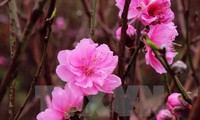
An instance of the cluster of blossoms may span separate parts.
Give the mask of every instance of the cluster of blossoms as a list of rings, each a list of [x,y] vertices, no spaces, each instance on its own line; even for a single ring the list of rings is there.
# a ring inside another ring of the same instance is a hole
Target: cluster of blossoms
[[[127,35],[129,36],[133,36],[136,32],[135,28],[130,24],[135,20],[139,20],[146,28],[140,32],[143,35],[147,35],[150,40],[157,46],[160,48],[165,47],[166,51],[165,55],[168,63],[172,64],[173,60],[177,53],[174,51],[173,46],[173,42],[178,34],[176,27],[173,22],[172,22],[174,18],[174,14],[170,8],[171,4],[170,0],[131,0],[128,12],[128,14],[127,18],[132,21],[128,24]],[[147,45],[145,45],[146,53],[145,57],[146,59],[146,64],[147,64],[154,68],[157,72],[161,74],[166,72],[165,68],[162,65],[157,59],[154,54],[152,49]],[[119,9],[119,17],[121,17],[123,11],[124,3],[125,5],[125,0],[116,0],[116,5]],[[116,33],[117,38],[120,38],[121,34],[121,28],[119,28]]]
[[[99,45],[95,43],[90,39],[84,37],[77,45],[74,50],[63,50],[58,53],[58,58],[59,64],[56,69],[56,73],[63,81],[67,82],[64,90],[58,87],[54,88],[52,95],[52,102],[49,108],[39,114],[37,117],[38,120],[61,120],[66,119],[70,117],[69,113],[71,108],[76,108],[81,105],[82,100],[83,96],[90,95],[96,95],[99,91],[107,93],[113,93],[114,89],[121,85],[121,79],[117,76],[112,73],[116,67],[118,62],[118,57],[114,55],[112,51],[111,52],[109,48],[106,44]]]
[[[168,98],[167,103],[168,109],[161,110],[157,115],[156,118],[158,120],[175,120],[175,117],[179,117],[184,116],[186,110],[187,111],[193,108],[192,107],[192,106],[184,100],[181,94],[179,93],[172,93]]]
[[[140,31],[136,32],[136,29],[131,25],[134,21],[138,20],[139,21],[145,26],[143,30],[141,31],[140,32],[142,36],[147,36],[151,42],[155,44],[159,49],[165,48],[165,53],[164,55],[168,63],[168,64],[172,64],[173,60],[177,53],[174,49],[173,46],[173,42],[178,34],[176,27],[172,21],[174,20],[174,14],[170,8],[171,4],[170,0],[131,0],[130,3],[127,18],[130,21],[127,27],[126,34],[129,38],[133,38],[133,36]],[[175,116],[179,117],[183,115],[186,110],[191,110],[192,106],[184,100],[181,94],[177,93],[172,93],[168,98],[167,104],[168,108],[168,109],[161,110],[157,115],[156,118],[158,120],[175,120]],[[146,63],[147,64],[154,68],[156,72],[161,74],[167,72],[163,66],[160,62],[156,57],[152,48],[148,45],[144,41],[146,53],[145,55]],[[124,9],[125,0],[116,0],[116,5],[119,9],[119,17],[121,17]],[[173,69],[176,69],[175,73],[181,73],[182,69],[185,69],[186,67],[184,64],[179,61],[175,65],[174,63]],[[119,40],[121,36],[121,27],[116,31],[116,35]],[[178,67],[179,69],[176,68]]]

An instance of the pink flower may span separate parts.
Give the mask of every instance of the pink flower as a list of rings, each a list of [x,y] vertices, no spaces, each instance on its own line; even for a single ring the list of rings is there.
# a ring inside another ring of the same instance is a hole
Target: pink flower
[[[53,31],[55,32],[59,32],[60,30],[64,30],[66,26],[65,25],[65,21],[63,17],[60,16],[56,18],[55,23],[54,25],[53,23]]]
[[[175,120],[175,118],[168,109],[163,109],[165,110],[161,110],[158,114],[157,113],[156,120]]]
[[[153,26],[153,25],[150,26],[150,30],[147,34],[151,41],[155,43],[158,47],[162,48],[164,45],[166,49],[166,53],[165,56],[169,64],[170,64],[174,61],[173,60],[177,53],[174,51],[173,46],[173,42],[175,38],[178,34],[177,30],[176,29],[176,25],[175,27],[173,22],[166,24],[158,24]],[[146,50],[147,52],[145,56],[146,60],[146,64],[148,64],[152,66],[156,71],[157,72],[161,74],[166,72],[165,68],[163,66],[155,56],[155,55],[150,47],[146,45]]]
[[[171,5],[170,0],[131,0],[130,7],[129,5],[128,17],[126,18],[130,19],[135,18],[141,20],[141,22],[145,25],[154,24],[163,23],[167,24],[166,23],[172,22],[172,21],[174,18],[174,14],[171,10],[170,7]],[[119,17],[121,17],[121,13],[122,14],[125,1],[126,0],[116,0],[116,5],[119,9]]]
[[[52,93],[52,98],[51,107],[46,109],[44,112],[42,112],[37,115],[37,120],[62,120],[70,117],[69,113],[71,108],[78,107],[81,105],[83,98],[84,97],[79,94],[80,93],[76,93],[76,91],[71,91],[73,90],[69,88],[68,85],[66,85],[64,90],[59,87],[55,87]]]
[[[191,109],[192,107],[190,104],[185,101],[180,93],[173,93],[168,97],[167,104],[169,109],[172,113],[173,114],[176,116],[182,116],[181,113],[183,111],[186,109]]]
[[[150,4],[147,7],[140,17],[139,19],[141,20],[144,25],[155,24],[163,23],[166,24],[172,22],[174,18],[174,14],[171,10],[170,7],[171,5],[170,0],[151,0]]]
[[[131,37],[131,36],[135,36],[134,35],[136,31],[136,30],[133,26],[129,25],[128,26],[128,27],[126,31],[126,34]],[[116,36],[119,40],[121,36],[121,27],[119,27],[116,32]]]
[[[144,10],[145,10],[150,1],[151,0],[131,0],[131,2],[129,6],[128,14],[127,18],[129,19],[136,18],[141,15]],[[120,10],[119,13],[119,17],[121,17],[123,10],[125,2],[125,0],[116,0],[116,5],[119,9]]]
[[[90,39],[84,38],[77,45],[75,49],[71,50],[63,50],[58,53],[58,60],[60,64],[57,67],[56,72],[59,77],[64,81],[68,82],[70,87],[76,88],[77,90],[81,91],[83,95],[94,95],[98,93],[98,91],[100,91],[108,93],[112,93],[112,90],[121,85],[121,81],[120,78],[113,74],[112,73],[116,67],[118,61],[118,57],[113,55],[113,53],[109,48],[107,45],[103,44],[99,46],[96,44]]]

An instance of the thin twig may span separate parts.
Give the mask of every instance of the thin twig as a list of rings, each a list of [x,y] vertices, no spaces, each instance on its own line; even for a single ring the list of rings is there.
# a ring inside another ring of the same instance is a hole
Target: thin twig
[[[190,18],[191,4],[191,0],[188,0],[188,7],[187,14],[186,18],[187,16],[186,21],[186,43],[187,51],[189,62],[190,67],[192,72],[192,75],[194,79],[195,80],[197,85],[198,85],[200,91],[200,83],[198,77],[197,77],[195,69],[192,61],[192,57],[190,49]]]
[[[96,22],[98,22],[98,23],[103,30],[107,35],[108,36],[112,39],[116,41],[118,41],[114,33],[113,34],[113,30],[108,27],[100,18],[98,14],[96,16]],[[91,20],[90,17],[91,13],[90,15],[91,8],[90,7],[85,0],[81,0],[81,1],[83,5],[84,10],[86,15],[89,19],[90,20]]]
[[[124,72],[125,58],[125,51],[126,35],[126,31],[128,26],[127,24],[128,20],[127,19],[129,7],[131,1],[129,0],[125,0],[125,2],[123,10],[121,17],[121,24],[122,28],[121,32],[121,36],[119,44],[119,50],[118,57],[119,55],[118,70],[118,75],[122,80],[122,84],[123,88],[125,88],[125,84],[123,83],[125,83],[123,77]],[[120,117],[119,116],[120,120],[126,120],[130,118],[128,117]],[[123,112],[125,112],[125,106],[123,106],[122,111]]]
[[[136,59],[136,57],[139,51],[139,50],[144,46],[140,45],[138,46],[137,46],[132,56],[131,55],[131,59],[126,70],[125,71],[123,75],[123,79],[125,79],[125,76],[126,78],[130,70],[132,65]]]
[[[48,30],[44,33],[46,33],[46,36],[42,39],[44,39],[44,47],[42,56],[39,67],[38,66],[37,72],[36,72],[33,80],[31,84],[31,86],[29,90],[28,94],[25,101],[22,105],[20,109],[15,117],[15,120],[17,120],[20,116],[20,115],[25,107],[27,103],[30,98],[33,91],[35,85],[38,79],[43,67],[45,61],[47,50],[48,43],[51,32],[51,26],[53,22],[53,20],[55,16],[52,17],[53,14],[54,16],[53,12],[55,8],[55,6],[56,0],[51,0],[51,5],[50,3],[49,11],[47,16],[46,21],[43,27],[44,29],[42,30]],[[52,4],[53,2],[53,6]],[[50,13],[51,12],[53,13]]]
[[[166,88],[168,95],[171,94],[170,85],[169,84],[169,80],[167,74],[164,75],[164,80]]]
[[[90,24],[91,22],[90,27],[90,36],[92,40],[94,38],[95,30],[94,29],[95,25],[96,11],[96,0],[93,0],[93,6],[91,14],[91,19]]]
[[[7,90],[7,88],[12,81],[16,76],[17,70],[21,56],[25,48],[26,44],[30,37],[30,35],[32,31],[35,24],[42,13],[44,5],[45,5],[47,1],[45,0],[39,0],[35,7],[27,24],[22,35],[21,41],[19,41],[18,47],[17,47],[15,55],[4,78],[2,81],[0,88],[0,102],[1,102]]]
[[[8,8],[9,6],[9,10],[10,24],[10,38],[9,36],[10,42],[10,55],[11,59],[13,59],[16,51],[16,48],[17,36],[22,33],[21,32],[20,29],[18,29],[17,25],[18,21],[17,12],[16,14],[17,9],[16,6],[16,2],[15,0],[11,0],[9,3]],[[9,109],[9,120],[14,120],[14,116],[15,102],[15,78],[10,85],[9,92],[9,107],[8,105]]]
[[[128,22],[127,18],[130,2],[130,0],[125,0],[124,8],[122,14],[121,19],[122,19],[121,23],[122,25],[121,36],[119,44],[119,58],[118,69],[118,73],[121,79],[122,77],[123,79],[124,69],[125,53],[125,47],[126,35],[127,25],[128,27],[127,22]],[[124,84],[124,82],[122,79],[122,84]]]

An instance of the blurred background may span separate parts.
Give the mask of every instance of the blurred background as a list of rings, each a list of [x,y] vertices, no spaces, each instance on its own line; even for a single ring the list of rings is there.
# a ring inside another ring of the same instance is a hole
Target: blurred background
[[[92,0],[58,0],[56,4],[57,11],[57,15],[52,26],[52,31],[48,46],[47,58],[45,62],[43,70],[37,82],[38,87],[47,85],[52,86],[63,86],[64,84],[55,73],[56,66],[58,65],[57,54],[60,50],[67,49],[73,49],[75,46],[82,38],[89,37],[90,31],[90,13],[92,6]],[[18,70],[18,75],[16,79],[16,98],[15,111],[17,112],[26,97],[35,73],[40,62],[44,41],[40,39],[40,31],[45,20],[47,10],[49,6],[45,6],[44,12],[37,23],[36,23],[29,39],[21,60]],[[104,43],[109,45],[116,55],[118,52],[118,41],[115,36],[115,31],[120,25],[120,20],[118,16],[118,10],[115,4],[115,0],[97,0],[97,6],[95,28],[95,36],[94,41],[100,44]],[[145,64],[144,52],[142,49],[138,55],[137,59],[129,75],[127,82],[133,85],[147,85],[151,91],[155,85],[159,85],[164,86],[164,76],[156,73],[151,67]],[[175,14],[175,18],[174,22],[177,27],[179,34],[175,41],[178,45],[174,48],[178,51],[178,54],[174,60],[182,60],[189,66],[185,47],[186,26],[185,28],[187,5],[187,0],[172,0],[172,9]],[[1,82],[11,62],[9,48],[9,12],[8,5],[0,6],[0,82]],[[199,17],[200,13],[199,0],[193,0],[191,9],[190,26],[191,36],[190,34],[191,50],[193,61],[192,60],[198,78],[200,78],[200,69],[199,65],[200,55],[200,26]],[[17,6],[17,12],[21,29],[23,30],[29,18],[33,8],[37,0],[16,0]],[[37,114],[46,107],[45,102],[43,107],[40,106],[42,100],[41,100],[33,94],[20,118],[22,120],[34,120]],[[139,97],[141,101],[145,101],[142,106],[147,114],[141,117],[146,119],[151,116],[152,110],[158,111],[159,107],[158,102],[160,101],[156,96],[150,97],[144,93]],[[180,76],[181,81],[187,90],[196,93],[196,87],[197,88],[190,71],[190,65]],[[0,120],[4,120],[8,119],[8,95],[7,93],[0,105]],[[90,119],[96,120],[107,119],[111,119],[110,116],[115,113],[106,113],[102,110],[101,114],[107,117],[94,116]],[[130,50],[134,50],[134,45],[133,48],[126,48],[126,62],[129,62],[131,54]],[[132,114],[131,120],[136,120],[135,117],[139,110],[139,102]],[[104,101],[105,104],[110,102],[113,95],[106,95]],[[136,29],[145,28],[137,21],[133,24]],[[170,85],[172,90],[177,91],[172,82]],[[39,97],[44,100],[46,92]],[[150,119],[155,119],[154,117],[150,117]],[[4,0],[0,0],[1,3]],[[50,94],[51,90],[48,91]]]

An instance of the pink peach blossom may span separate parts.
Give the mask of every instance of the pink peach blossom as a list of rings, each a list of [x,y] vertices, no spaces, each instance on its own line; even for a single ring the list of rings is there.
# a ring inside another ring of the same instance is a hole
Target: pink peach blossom
[[[181,114],[175,111],[179,110],[180,113],[181,111],[182,110],[187,109],[191,109],[192,107],[190,104],[185,101],[180,93],[173,93],[168,97],[167,104],[169,109],[172,113],[173,114],[176,116],[181,116]]]
[[[136,30],[133,26],[129,25],[128,26],[128,27],[126,31],[126,34],[129,36],[134,36],[134,35],[136,32]],[[117,39],[120,39],[121,35],[121,27],[119,27],[116,32],[116,35]]]
[[[83,98],[83,96],[82,96],[75,91],[71,89],[66,84],[64,91],[63,89],[59,87],[55,87],[52,93],[52,98],[51,107],[46,109],[45,111],[38,114],[37,116],[37,120],[64,120],[62,119],[66,118],[70,117],[68,113],[69,112],[71,108],[78,107],[81,105]]]
[[[171,4],[170,0],[151,0],[150,4],[147,7],[142,14],[139,19],[141,20],[144,25],[154,24],[158,24],[162,23],[166,24],[172,22],[174,18],[174,14],[171,10],[170,8]]]
[[[130,19],[139,17],[146,8],[150,1],[151,0],[131,0],[131,2],[129,6],[128,14],[127,18]],[[116,5],[119,9],[119,17],[121,17],[123,10],[125,2],[125,0],[116,0]]]
[[[161,110],[158,114],[157,113],[156,120],[175,120],[175,118],[168,109],[163,109],[165,110]]]
[[[150,30],[147,34],[151,41],[157,45],[158,47],[162,48],[164,45],[166,49],[166,53],[165,56],[167,60],[167,61],[170,65],[173,61],[173,60],[177,53],[174,51],[173,46],[173,42],[178,34],[177,30],[176,29],[176,25],[175,27],[173,22],[166,24],[158,24],[153,26],[153,25],[150,26]],[[165,68],[163,66],[155,56],[155,55],[152,50],[149,46],[145,45],[146,46],[146,50],[147,52],[145,56],[146,60],[146,64],[148,64],[156,70],[156,72],[161,73],[159,74],[166,73],[166,72]]]
[[[131,2],[130,4],[127,18],[130,19],[137,19],[141,20],[141,22],[145,25],[155,24],[162,23],[166,23],[164,24],[171,22],[174,18],[174,13],[171,11],[170,6],[171,8],[171,4],[170,0],[131,0]],[[116,0],[116,5],[119,9],[119,17],[121,17],[121,13],[122,14],[125,1],[126,0]]]
[[[81,91],[83,95],[94,95],[98,93],[98,91],[100,91],[108,93],[112,93],[112,89],[113,90],[120,85],[121,85],[121,81],[120,78],[113,74],[112,73],[116,67],[117,66],[118,58],[117,56],[113,55],[113,53],[106,44],[99,45],[94,43],[91,39],[83,38],[77,45],[75,49],[71,50],[63,50],[58,53],[58,58],[59,64],[56,69],[56,72],[59,77],[64,81],[68,82],[70,86],[77,90]]]

